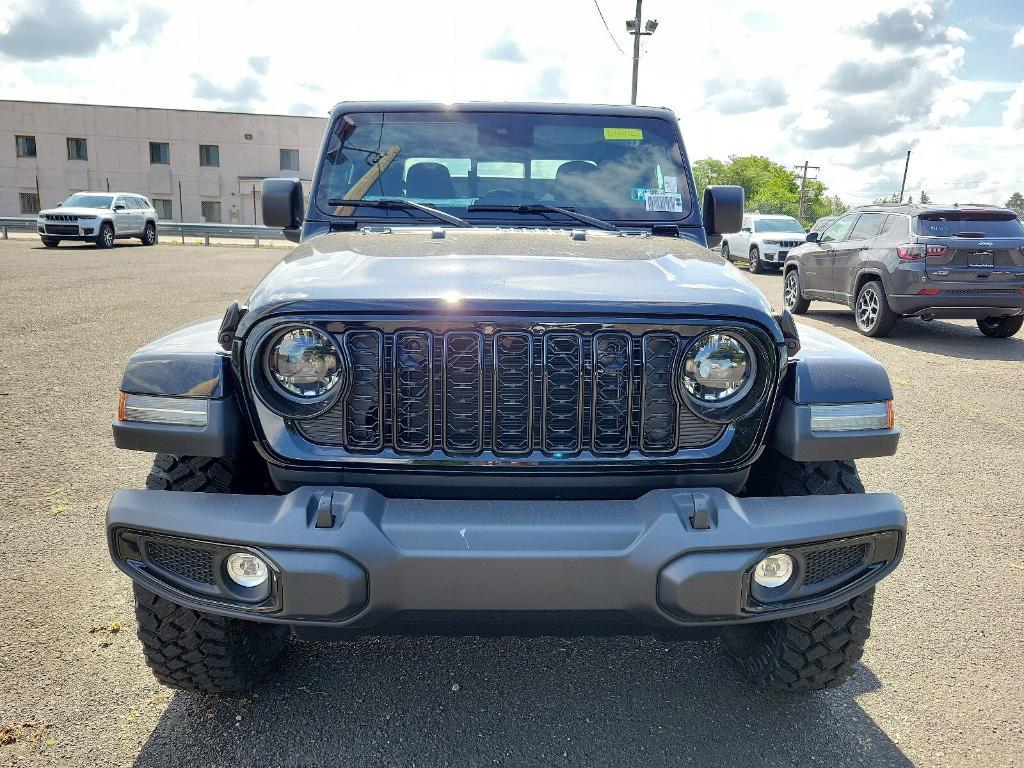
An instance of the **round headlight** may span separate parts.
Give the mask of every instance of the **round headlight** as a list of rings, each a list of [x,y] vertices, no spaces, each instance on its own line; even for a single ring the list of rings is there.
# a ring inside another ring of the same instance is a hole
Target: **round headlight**
[[[691,345],[684,358],[681,381],[686,393],[701,405],[713,407],[726,405],[738,401],[748,390],[753,381],[755,360],[747,343],[737,336],[718,332],[708,334],[698,339]]]
[[[273,379],[283,392],[297,399],[310,400],[322,397],[338,386],[342,378],[343,365],[339,350],[327,335],[311,327],[300,327],[288,331],[279,336],[268,350],[267,367]]]

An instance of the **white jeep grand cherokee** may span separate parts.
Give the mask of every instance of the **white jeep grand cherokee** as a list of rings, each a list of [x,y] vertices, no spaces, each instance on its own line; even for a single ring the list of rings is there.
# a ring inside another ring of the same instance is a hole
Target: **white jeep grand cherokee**
[[[132,193],[82,192],[72,195],[56,208],[40,211],[37,220],[37,229],[44,245],[49,248],[56,247],[61,240],[82,240],[94,242],[100,248],[111,248],[116,238],[140,238],[144,245],[154,245],[157,241],[157,214],[148,198]]]
[[[747,214],[743,217],[740,232],[724,235],[721,250],[723,256],[731,262],[733,258],[748,259],[750,272],[757,274],[763,273],[767,269],[776,270],[784,264],[788,251],[806,242],[806,232],[800,223],[793,217],[782,215]]]

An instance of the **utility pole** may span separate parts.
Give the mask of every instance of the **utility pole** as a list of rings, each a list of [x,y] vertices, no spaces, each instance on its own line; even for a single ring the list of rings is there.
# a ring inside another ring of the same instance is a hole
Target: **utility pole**
[[[911,154],[911,150],[908,150],[906,155],[905,168],[902,181],[899,199],[898,203],[902,203],[905,189],[906,182],[909,166],[909,162]]]
[[[634,18],[626,21],[626,28],[628,33],[634,36],[632,67],[632,77],[631,104],[635,105],[637,100],[638,74],[640,51],[640,37],[653,35],[658,26],[657,20],[648,20],[645,26],[641,29],[642,11],[642,0],[637,0]]]
[[[799,196],[798,215],[798,219],[803,219],[804,215],[804,211],[806,184],[809,170],[819,171],[822,169],[817,166],[809,166],[809,162],[805,160],[805,162],[801,167],[800,165],[794,166],[796,173],[802,173]]]

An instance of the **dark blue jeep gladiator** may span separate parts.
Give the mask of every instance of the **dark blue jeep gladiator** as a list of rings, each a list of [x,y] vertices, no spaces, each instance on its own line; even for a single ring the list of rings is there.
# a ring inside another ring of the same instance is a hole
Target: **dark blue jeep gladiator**
[[[218,693],[246,688],[272,667],[291,631],[304,638],[351,638],[367,633],[657,633],[673,637],[719,633],[745,675],[758,684],[794,691],[835,685],[850,675],[868,636],[874,585],[898,566],[907,522],[895,495],[864,492],[853,459],[894,454],[898,440],[887,373],[868,356],[781,313],[735,268],[706,247],[740,226],[742,189],[710,186],[699,203],[676,117],[666,109],[592,105],[341,103],[332,113],[307,204],[298,179],[264,181],[263,220],[301,243],[223,318],[188,326],[137,351],[125,369],[113,438],[119,448],[158,453],[145,490],[120,490],[109,504],[106,525],[112,559],[133,581],[144,656],[160,682]]]

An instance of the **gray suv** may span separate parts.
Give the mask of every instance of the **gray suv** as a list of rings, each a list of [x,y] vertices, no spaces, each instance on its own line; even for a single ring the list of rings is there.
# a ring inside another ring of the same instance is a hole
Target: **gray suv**
[[[862,207],[839,218],[820,234],[810,231],[806,243],[790,252],[784,266],[784,304],[794,315],[806,312],[812,299],[846,304],[854,310],[857,329],[866,336],[886,336],[900,317],[975,319],[983,335],[1003,338],[1015,335],[1024,323],[1024,226],[1012,210],[988,206],[895,205]]]

